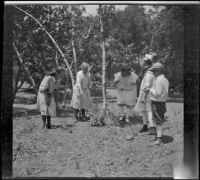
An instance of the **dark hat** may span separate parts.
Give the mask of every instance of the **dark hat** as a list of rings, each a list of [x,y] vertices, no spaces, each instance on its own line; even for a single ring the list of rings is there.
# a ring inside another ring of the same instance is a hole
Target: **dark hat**
[[[46,73],[51,76],[55,76],[56,74],[56,68],[53,68],[50,72]]]
[[[55,76],[60,73],[66,70],[65,69],[65,68],[59,66],[55,68],[54,68],[48,73],[47,74],[51,76]]]
[[[130,65],[126,64],[128,63],[124,63],[122,64],[121,65],[121,71],[131,71]]]
[[[152,71],[159,70],[163,71],[164,69],[164,67],[161,63],[157,62],[153,64],[149,70]]]

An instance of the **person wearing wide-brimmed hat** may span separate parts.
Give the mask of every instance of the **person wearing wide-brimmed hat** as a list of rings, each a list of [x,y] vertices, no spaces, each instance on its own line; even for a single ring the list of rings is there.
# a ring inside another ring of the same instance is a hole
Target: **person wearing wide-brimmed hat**
[[[149,69],[152,65],[152,58],[150,57],[145,56],[143,65],[142,66],[143,72],[144,70],[144,75],[141,83],[140,90],[140,96],[142,96],[141,102],[138,107],[138,111],[141,115],[143,120],[143,126],[141,130],[139,132],[141,133],[148,132],[148,134],[155,134],[156,132],[155,124],[153,123],[151,105],[151,101],[149,97],[149,94],[145,94],[144,91],[144,89],[149,88],[151,88],[153,84],[153,82],[155,78],[152,71],[149,71]],[[149,124],[149,129],[148,127]]]
[[[37,99],[37,106],[41,113],[42,118],[43,122],[43,129],[48,128],[46,129],[51,129],[51,117],[56,116],[56,105],[54,96],[54,92],[57,88],[57,86],[56,79],[59,78],[64,75],[65,71],[64,68],[58,67],[59,68],[54,68],[51,72],[47,73],[43,79],[39,87],[39,89]]]
[[[166,100],[168,96],[169,83],[167,79],[164,74],[164,67],[161,63],[157,62],[156,64],[155,62],[149,70],[152,71],[155,77],[155,79],[152,88],[148,88],[144,90],[149,93],[149,96],[151,100],[151,105],[153,117],[153,120],[156,125],[157,135],[153,144],[154,145],[160,145],[158,144],[162,143],[162,126],[165,121],[164,115],[166,112]]]
[[[138,75],[137,75],[133,72],[131,72],[131,68],[126,64],[122,64],[121,69],[121,71],[115,74],[114,77],[114,82],[113,84],[115,88],[116,86],[117,96],[117,104],[119,108],[120,112],[120,116],[119,120],[129,122],[130,118],[130,114],[131,110],[134,106],[136,104],[137,96],[137,85]],[[125,114],[125,109],[123,108],[126,108],[126,112]]]
[[[73,88],[73,93],[71,102],[71,106],[74,108],[74,112],[75,122],[78,122],[79,118],[78,117],[79,111],[81,110],[82,121],[87,119],[85,113],[85,111],[91,107],[92,103],[90,94],[89,90],[90,86],[90,76],[88,71],[89,67],[89,64],[85,62],[84,61],[81,65],[81,69],[77,74],[76,79],[76,83],[74,87]]]

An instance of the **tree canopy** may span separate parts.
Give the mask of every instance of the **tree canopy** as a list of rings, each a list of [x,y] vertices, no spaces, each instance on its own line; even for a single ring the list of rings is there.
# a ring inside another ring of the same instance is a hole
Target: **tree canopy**
[[[157,53],[158,59],[167,67],[167,76],[170,82],[170,85],[179,90],[183,90],[183,60],[184,56],[183,43],[184,43],[183,10],[183,6],[167,6],[161,10],[157,5],[146,11],[144,7],[140,5],[129,5],[123,10],[116,9],[114,5],[102,5],[102,19],[104,30],[103,35],[100,30],[99,16],[86,15],[86,11],[83,5],[28,5],[24,6],[17,6],[30,14],[39,21],[55,40],[70,64],[74,61],[74,56],[73,49],[76,53],[77,64],[72,65],[72,72],[75,78],[75,65],[79,68],[82,62],[88,62],[91,66],[92,81],[101,85],[102,65],[102,54],[100,45],[103,37],[105,43],[106,61],[106,83],[110,84],[113,79],[113,74],[120,70],[121,63],[127,62],[134,71],[139,74],[141,69],[140,64],[141,60],[146,53],[153,52]],[[52,42],[42,28],[27,15],[14,8],[14,27],[13,32],[14,36],[13,40],[25,65],[29,71],[38,87],[46,72],[50,71],[54,67],[58,65],[66,66],[62,59],[62,57],[54,46]],[[30,81],[21,68],[20,80],[25,81]],[[14,63],[17,63],[17,54],[13,57]]]

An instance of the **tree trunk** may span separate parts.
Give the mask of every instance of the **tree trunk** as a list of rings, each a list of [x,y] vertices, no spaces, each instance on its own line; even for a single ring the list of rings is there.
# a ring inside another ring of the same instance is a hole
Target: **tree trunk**
[[[107,105],[106,90],[106,78],[105,80],[106,76],[106,58],[105,45],[104,32],[102,18],[102,5],[99,5],[99,9],[100,9],[99,13],[99,17],[101,30],[101,34],[102,38],[101,42],[102,54],[102,86],[103,102],[103,106],[102,108],[104,117],[106,114]]]
[[[58,59],[58,55],[56,50],[55,62],[56,60],[56,65],[59,66]]]
[[[74,29],[74,25],[75,27],[74,22],[72,17],[71,21],[72,25],[72,43],[71,41],[72,45],[73,53],[74,61],[74,65],[75,75],[77,75],[77,60],[76,51],[74,39],[75,34]]]
[[[14,5],[15,8],[24,13],[33,19],[42,29],[47,35],[51,40],[54,45],[63,58],[63,59],[69,70],[71,79],[72,81],[72,86],[74,86],[74,81],[75,83],[73,75],[68,62],[64,54],[58,45],[55,40],[51,35],[39,21],[30,14],[22,9]]]
[[[17,86],[17,90],[19,90],[23,85],[25,81],[21,81],[19,86]]]
[[[14,66],[13,71],[14,69],[13,76],[13,103],[15,101],[15,97],[18,89],[18,85],[21,69],[21,64],[19,64],[19,66],[18,70],[14,68],[17,66]]]
[[[27,75],[30,81],[30,82],[32,85],[36,94],[37,94],[37,88],[34,80],[32,76],[31,75],[31,74],[28,69],[25,65],[16,47],[14,43],[13,42],[13,46],[18,58],[18,61],[21,66]],[[16,83],[18,84],[18,80]]]
[[[62,103],[64,107],[66,103],[67,90],[69,87],[68,83],[70,79],[69,80],[69,76],[67,76],[67,84],[64,89],[63,99],[63,103]],[[73,60],[70,66],[70,68],[71,68],[73,64]]]

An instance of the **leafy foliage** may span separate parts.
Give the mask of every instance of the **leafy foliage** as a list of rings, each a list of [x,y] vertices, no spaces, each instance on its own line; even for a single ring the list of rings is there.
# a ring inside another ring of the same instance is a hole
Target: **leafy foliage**
[[[120,70],[121,64],[125,62],[129,64],[132,69],[139,75],[140,69],[140,64],[141,60],[146,53],[152,52],[156,52],[159,57],[167,68],[167,75],[171,86],[177,86],[178,91],[183,89],[183,46],[184,42],[183,13],[183,6],[170,6],[162,9],[158,6],[154,6],[146,12],[144,7],[139,5],[129,5],[123,10],[116,9],[115,5],[102,5],[102,18],[104,29],[103,37],[105,41],[106,57],[106,82],[109,87],[113,79],[113,74]],[[71,43],[73,38],[75,44],[77,59],[77,67],[79,68],[82,62],[87,62],[91,65],[92,83],[101,85],[101,79],[102,59],[100,43],[102,38],[100,30],[99,17],[90,15],[86,16],[84,6],[78,5],[28,5],[26,6],[21,6],[21,8],[33,15],[46,29],[55,39],[70,63],[73,61],[73,53]],[[46,72],[59,64],[65,66],[62,61],[61,58],[50,40],[41,28],[29,17],[16,10],[14,24],[14,41],[25,63],[37,85],[39,85]],[[20,80],[24,81],[28,81],[25,74],[21,72]],[[72,28],[74,31],[74,36],[72,36]],[[16,55],[13,60],[16,61]],[[74,77],[75,72],[73,68]]]

